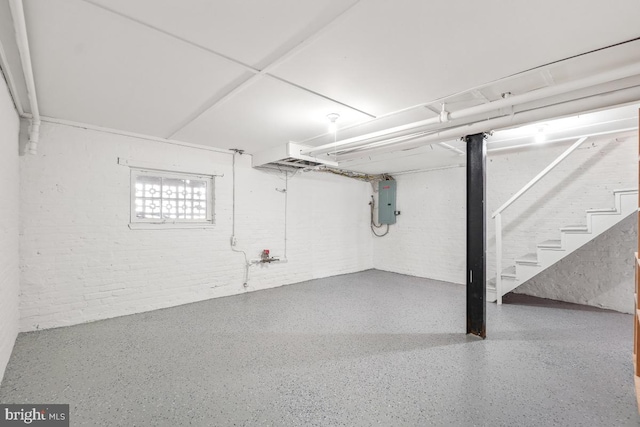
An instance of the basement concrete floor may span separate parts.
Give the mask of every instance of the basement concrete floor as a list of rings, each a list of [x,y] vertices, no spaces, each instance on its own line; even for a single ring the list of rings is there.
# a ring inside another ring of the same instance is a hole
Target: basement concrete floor
[[[632,316],[563,303],[527,305],[526,299],[514,296],[515,304],[487,305],[488,337],[485,341],[465,335],[465,293],[464,286],[372,270],[71,327],[20,334],[0,390],[0,403],[70,403],[72,426],[215,426],[377,425],[536,426],[567,425],[604,426],[636,425],[640,423],[634,396],[632,362]]]

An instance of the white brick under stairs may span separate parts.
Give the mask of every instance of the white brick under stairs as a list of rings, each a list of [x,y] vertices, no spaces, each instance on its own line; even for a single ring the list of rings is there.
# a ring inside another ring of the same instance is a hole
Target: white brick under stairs
[[[503,270],[501,275],[502,281],[502,295],[506,294],[543,271],[613,226],[638,209],[638,189],[632,189],[614,190],[615,208],[595,209],[586,209],[586,225],[570,225],[560,228],[560,240],[548,240],[538,244],[536,253],[529,253],[515,260],[515,264]],[[497,279],[493,278],[487,282],[487,302],[495,302],[497,298],[495,284]]]

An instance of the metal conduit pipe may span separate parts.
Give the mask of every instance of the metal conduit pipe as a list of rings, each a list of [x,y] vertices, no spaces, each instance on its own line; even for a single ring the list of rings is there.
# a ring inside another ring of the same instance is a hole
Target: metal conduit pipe
[[[457,139],[466,135],[523,125],[527,123],[580,113],[584,111],[611,107],[617,105],[638,101],[640,97],[640,85],[635,87],[623,89],[556,104],[517,113],[457,127],[428,135],[422,138],[418,138],[404,142],[396,143],[391,142],[385,145],[380,145],[365,152],[368,154],[377,154],[400,150],[405,150],[431,143]],[[338,162],[363,157],[362,152],[349,153],[338,157]]]
[[[536,90],[518,95],[514,95],[492,102],[449,113],[446,121],[442,115],[428,119],[375,132],[323,145],[302,150],[300,154],[315,156],[348,147],[353,148],[357,146],[365,145],[371,142],[376,142],[387,137],[409,134],[430,126],[436,131],[443,123],[447,123],[453,120],[458,120],[507,108],[582,89],[633,76],[640,74],[640,62],[580,79]]]
[[[27,34],[25,17],[22,0],[10,0],[9,4],[11,11],[16,38],[27,89],[32,118],[31,119],[29,129],[29,142],[27,148],[27,152],[34,155],[37,154],[37,146],[39,139],[39,130],[41,122],[35,87],[35,83]]]

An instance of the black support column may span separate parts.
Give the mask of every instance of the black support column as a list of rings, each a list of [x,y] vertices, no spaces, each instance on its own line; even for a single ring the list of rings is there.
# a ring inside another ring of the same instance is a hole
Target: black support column
[[[467,148],[467,245],[466,251],[467,263],[467,334],[473,334],[485,339],[486,335],[486,242],[485,219],[485,172],[486,156],[485,133],[465,136]]]

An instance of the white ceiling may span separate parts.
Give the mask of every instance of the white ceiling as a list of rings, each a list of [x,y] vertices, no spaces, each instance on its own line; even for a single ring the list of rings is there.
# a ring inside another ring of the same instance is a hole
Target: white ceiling
[[[252,153],[290,141],[319,145],[327,142],[326,114],[339,112],[340,138],[437,115],[439,99],[460,93],[446,101],[458,108],[497,99],[503,91],[520,93],[640,60],[640,42],[631,43],[522,74],[527,70],[639,37],[640,2],[634,0],[607,2],[578,0],[522,2],[499,0],[444,2],[369,0],[236,0],[27,0],[24,4],[41,115],[55,118],[223,148],[240,148]],[[19,102],[26,112],[30,111],[7,2],[0,2],[0,37]],[[389,160],[377,163],[376,171],[412,168],[412,161],[402,153],[388,158],[403,159],[401,167]],[[443,155],[456,157],[452,151],[438,149]],[[399,114],[392,113],[418,105],[423,105]]]

